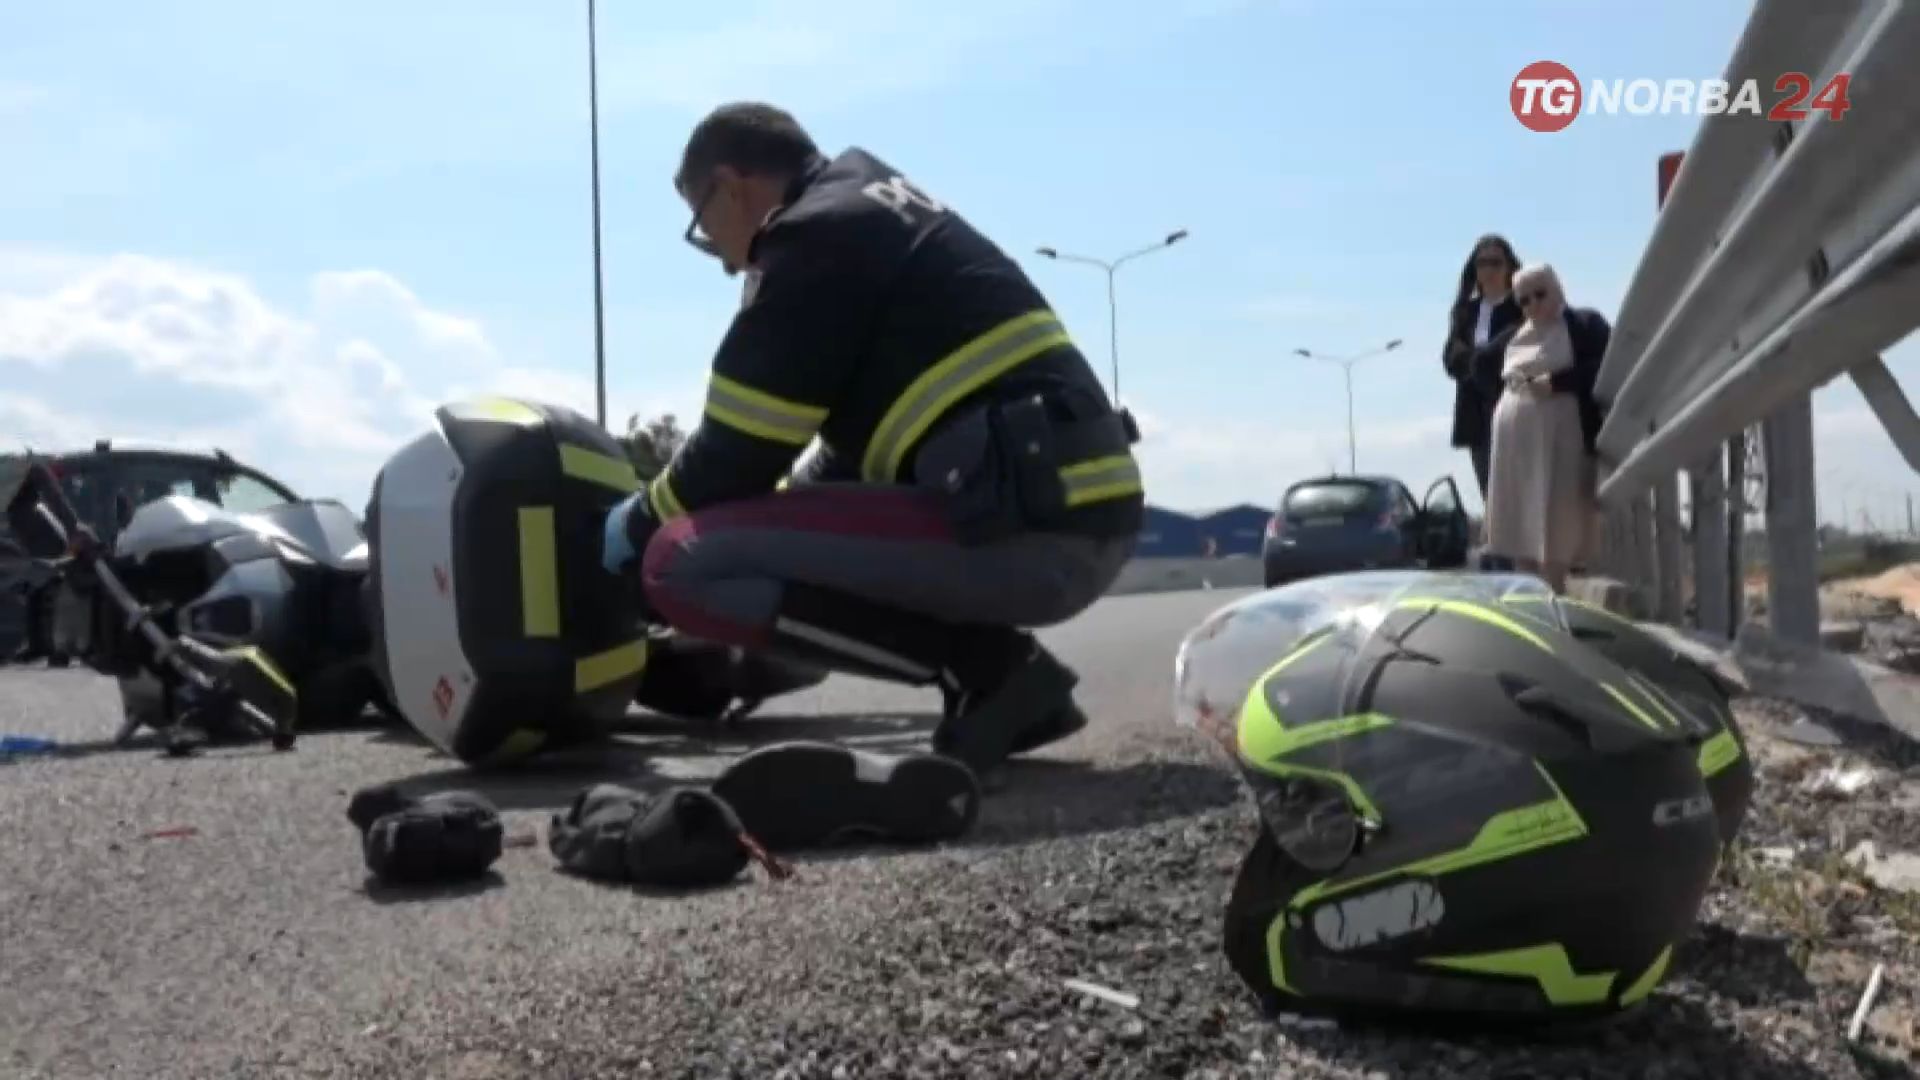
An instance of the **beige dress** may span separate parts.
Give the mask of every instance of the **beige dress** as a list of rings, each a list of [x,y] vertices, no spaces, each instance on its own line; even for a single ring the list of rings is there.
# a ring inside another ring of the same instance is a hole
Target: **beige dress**
[[[1489,484],[1486,505],[1488,550],[1497,555],[1565,568],[1583,555],[1591,520],[1591,470],[1585,448],[1577,399],[1570,393],[1549,393],[1538,397],[1511,388],[1499,398],[1492,420]],[[1564,319],[1555,318],[1544,333],[1528,323],[1519,329],[1506,350],[1503,375],[1550,375],[1571,365],[1574,358]]]

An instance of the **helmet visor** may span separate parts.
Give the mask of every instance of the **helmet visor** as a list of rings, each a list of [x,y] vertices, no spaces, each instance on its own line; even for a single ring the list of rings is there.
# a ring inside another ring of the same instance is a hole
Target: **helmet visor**
[[[1365,834],[1385,825],[1381,811],[1347,767],[1349,755],[1373,752],[1367,736],[1393,722],[1362,707],[1367,683],[1382,657],[1398,654],[1385,632],[1407,620],[1395,616],[1407,608],[1429,609],[1435,599],[1487,609],[1503,600],[1552,592],[1538,578],[1522,575],[1382,571],[1314,578],[1249,596],[1215,611],[1186,636],[1176,653],[1174,703],[1175,722],[1205,734],[1229,753],[1254,795],[1265,828],[1287,855],[1311,870],[1332,872],[1353,856]]]

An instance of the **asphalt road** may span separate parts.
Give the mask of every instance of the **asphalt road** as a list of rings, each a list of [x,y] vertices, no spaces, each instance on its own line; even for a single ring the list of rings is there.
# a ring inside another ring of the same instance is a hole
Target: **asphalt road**
[[[606,779],[640,785],[710,773],[742,743],[712,744],[681,728],[642,718],[602,759],[561,762],[533,776],[479,781],[402,733],[374,728],[308,734],[291,755],[243,748],[175,762],[148,750],[107,750],[117,706],[110,684],[80,671],[0,670],[0,732],[96,743],[94,751],[0,765],[0,1075],[22,1078],[384,1076],[473,1080],[529,1076],[1313,1076],[1837,1076],[1792,1048],[1753,1044],[1709,1017],[1700,996],[1654,999],[1649,1030],[1618,1029],[1593,1045],[1510,1047],[1286,1027],[1260,1017],[1218,956],[1219,915],[1253,820],[1218,752],[1170,720],[1171,659],[1181,633],[1238,592],[1115,597],[1046,636],[1081,673],[1090,729],[1005,775],[970,840],[933,851],[867,849],[801,860],[796,879],[771,884],[757,870],[729,889],[667,895],[610,887],[557,873],[545,846],[545,821],[583,786]],[[508,848],[489,884],[450,895],[370,895],[345,803],[356,787],[406,777],[417,789],[471,786],[491,795],[534,846]],[[922,744],[938,706],[932,695],[837,678],[746,723],[747,738],[835,737],[883,748]],[[1080,978],[1140,997],[1123,1008],[1064,986]],[[1681,1041],[1695,1049],[1698,1072],[1672,1052]]]

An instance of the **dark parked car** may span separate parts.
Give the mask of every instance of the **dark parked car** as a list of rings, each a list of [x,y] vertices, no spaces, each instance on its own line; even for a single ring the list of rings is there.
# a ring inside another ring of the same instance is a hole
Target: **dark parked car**
[[[1267,587],[1318,575],[1368,569],[1428,568],[1445,569],[1465,566],[1471,543],[1471,525],[1452,477],[1442,477],[1429,488],[1423,503],[1416,503],[1403,482],[1387,476],[1328,476],[1299,481],[1288,488],[1268,523],[1263,545],[1264,577]]]
[[[108,546],[137,506],[172,494],[188,495],[246,513],[297,499],[284,484],[216,449],[202,451],[178,447],[118,444],[103,439],[84,451],[35,452],[32,457],[49,463],[76,512]],[[25,642],[27,602],[53,602],[46,592],[31,600],[32,588],[44,580],[44,571],[25,556],[0,518],[0,663],[14,656]],[[27,454],[0,454],[0,503],[13,494],[28,460]],[[35,650],[57,666],[64,666],[68,659],[55,642],[34,642]]]

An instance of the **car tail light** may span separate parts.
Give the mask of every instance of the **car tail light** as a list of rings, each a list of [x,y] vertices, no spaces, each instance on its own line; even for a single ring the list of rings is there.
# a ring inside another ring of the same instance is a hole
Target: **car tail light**
[[[1393,511],[1390,509],[1382,512],[1376,524],[1377,529],[1385,531],[1395,528],[1395,519]]]
[[[1276,514],[1271,516],[1266,526],[1265,534],[1268,539],[1273,539],[1282,535],[1284,531],[1284,526],[1280,515]]]

